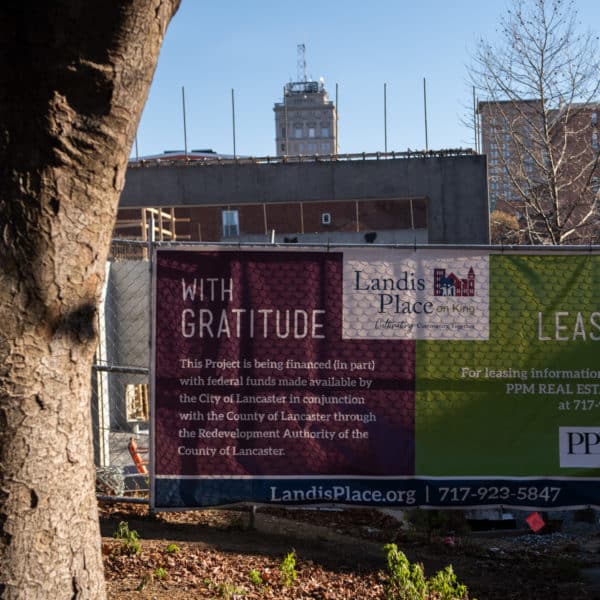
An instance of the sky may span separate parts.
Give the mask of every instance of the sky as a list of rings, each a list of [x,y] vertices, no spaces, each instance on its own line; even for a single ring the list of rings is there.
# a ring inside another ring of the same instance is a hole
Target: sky
[[[274,102],[281,102],[285,83],[297,80],[298,44],[304,44],[308,78],[316,80],[323,77],[330,100],[335,100],[338,85],[338,134],[340,154],[384,151],[384,83],[387,90],[387,145],[389,152],[425,149],[424,100],[423,79],[427,84],[428,149],[474,148],[473,130],[466,123],[472,121],[473,92],[468,80],[468,66],[479,39],[499,40],[498,25],[509,4],[503,0],[477,2],[462,0],[369,0],[232,0],[226,1],[184,0],[168,28],[131,157],[149,155],[185,148],[181,89],[185,90],[187,149],[210,149],[223,154],[233,154],[232,93],[234,89],[236,154],[259,157],[275,155]],[[598,20],[598,0],[578,0],[574,1],[583,30]]]

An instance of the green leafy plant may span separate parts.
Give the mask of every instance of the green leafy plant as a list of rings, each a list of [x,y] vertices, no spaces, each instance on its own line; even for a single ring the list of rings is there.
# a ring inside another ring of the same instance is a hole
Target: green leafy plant
[[[436,599],[443,600],[462,600],[467,598],[467,587],[458,582],[452,566],[449,565],[429,579],[428,586],[430,592]]]
[[[385,544],[384,549],[388,571],[385,586],[386,600],[468,600],[468,590],[466,586],[459,583],[451,565],[436,573],[433,577],[426,580],[422,565],[418,564],[411,564],[403,552],[399,550],[396,544]]]
[[[130,530],[127,522],[121,521],[118,526],[117,529],[113,535],[114,538],[121,541],[121,545],[120,549],[121,553],[129,556],[141,553],[141,546],[138,534],[136,530]]]
[[[173,543],[169,543],[164,550],[165,553],[176,554],[180,552],[180,548],[175,544]]]
[[[396,544],[386,544],[384,547],[388,572],[385,588],[386,598],[389,600],[426,600],[427,586],[424,575],[422,566],[419,564],[411,564],[403,552],[399,551]]]
[[[279,566],[279,570],[281,575],[281,583],[287,587],[291,587],[297,579],[296,562],[296,555],[294,549],[283,558],[283,559]]]
[[[166,569],[162,567],[157,567],[154,572],[154,576],[159,580],[163,580],[167,577],[167,573]]]
[[[255,585],[262,585],[265,583],[259,571],[255,569],[252,569],[249,573],[249,578],[251,582]]]

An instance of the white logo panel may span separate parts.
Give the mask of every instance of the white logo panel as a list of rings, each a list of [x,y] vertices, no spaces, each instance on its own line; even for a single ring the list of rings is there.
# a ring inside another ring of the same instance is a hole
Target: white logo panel
[[[487,340],[489,336],[489,259],[487,255],[454,250],[401,252],[387,249],[361,249],[344,250],[343,313],[343,339],[442,339]]]

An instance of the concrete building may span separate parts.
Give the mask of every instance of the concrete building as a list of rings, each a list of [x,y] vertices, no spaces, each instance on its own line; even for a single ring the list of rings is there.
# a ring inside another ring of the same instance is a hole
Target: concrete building
[[[323,81],[305,81],[291,82],[284,87],[283,102],[275,104],[276,156],[293,155],[331,155],[337,153],[337,123],[336,110],[333,102],[329,100]]]
[[[442,244],[489,244],[489,232],[485,157],[463,149],[438,152],[358,155],[305,159],[297,157],[228,160],[220,158],[198,161],[140,161],[130,163],[121,199],[116,232],[117,237],[129,238],[202,241],[206,242],[351,243],[369,242],[395,244],[429,243]]]

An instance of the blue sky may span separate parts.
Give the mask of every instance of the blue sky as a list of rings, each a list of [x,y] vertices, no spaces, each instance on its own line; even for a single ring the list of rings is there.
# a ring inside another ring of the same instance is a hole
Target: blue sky
[[[423,110],[423,77],[427,80],[429,149],[474,147],[472,130],[463,124],[472,107],[472,91],[467,81],[467,66],[478,39],[496,40],[499,20],[508,5],[503,1],[429,0],[418,3],[405,0],[326,0],[232,0],[226,1],[184,0],[167,32],[149,96],[138,130],[137,147],[140,156],[184,147],[181,87],[185,87],[188,150],[210,148],[225,154],[233,152],[231,90],[235,90],[236,145],[238,155],[266,156],[275,154],[273,103],[281,101],[284,83],[297,78],[297,44],[306,44],[307,75],[316,80],[323,76],[331,100],[335,99],[336,82],[339,90],[339,152],[375,152],[384,150],[383,85],[387,83],[387,128],[388,150],[424,149],[425,145]],[[579,0],[575,2],[583,29],[597,21],[600,13],[597,0]]]

